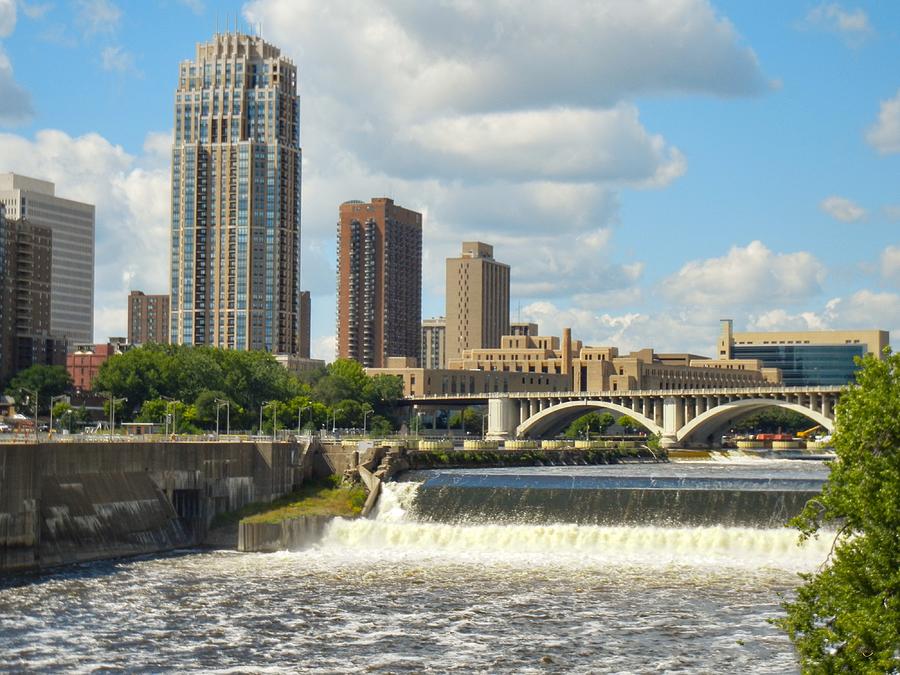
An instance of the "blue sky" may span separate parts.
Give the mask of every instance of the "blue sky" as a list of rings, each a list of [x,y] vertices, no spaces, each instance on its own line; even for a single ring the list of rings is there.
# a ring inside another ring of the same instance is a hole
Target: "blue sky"
[[[763,3],[668,0],[504,4],[265,0],[249,2],[84,0],[36,2],[0,0],[0,168],[55,180],[59,194],[98,204],[96,339],[125,332],[125,297],[130,288],[167,293],[169,136],[177,65],[230,17],[256,25],[299,65],[304,166],[303,207],[303,286],[312,290],[314,355],[331,359],[334,328],[334,226],[340,201],[386,195],[425,214],[424,317],[443,314],[443,261],[471,237],[495,244],[495,257],[512,265],[513,317],[539,321],[547,334],[571,325],[574,335],[592,344],[711,353],[720,317],[732,317],[738,329],[885,328],[900,336],[900,73],[900,3]]]

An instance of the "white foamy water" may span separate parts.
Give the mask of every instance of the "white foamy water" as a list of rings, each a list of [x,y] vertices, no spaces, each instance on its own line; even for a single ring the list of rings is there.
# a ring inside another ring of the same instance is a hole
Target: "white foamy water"
[[[527,558],[533,565],[549,560],[558,565],[634,565],[652,567],[687,565],[700,567],[771,568],[789,571],[808,571],[820,564],[830,551],[831,541],[826,537],[799,545],[797,531],[789,528],[765,529],[717,527],[629,527],[587,526],[563,523],[538,525],[496,524],[455,524],[415,521],[408,514],[419,483],[386,483],[373,519],[334,521],[320,546],[324,549],[364,549],[380,555],[392,552],[425,557],[439,556],[455,560],[506,561],[512,562]]]
[[[790,596],[798,582],[796,571],[814,569],[826,556],[830,540],[797,547],[795,534],[789,529],[621,527],[416,522],[413,507],[418,483],[386,484],[374,519],[334,522],[321,544],[303,551],[262,554],[193,551],[156,558],[88,564],[0,588],[0,671],[249,672],[371,673],[472,672],[503,673],[797,673],[796,658],[788,639],[767,621],[780,614],[780,596]]]

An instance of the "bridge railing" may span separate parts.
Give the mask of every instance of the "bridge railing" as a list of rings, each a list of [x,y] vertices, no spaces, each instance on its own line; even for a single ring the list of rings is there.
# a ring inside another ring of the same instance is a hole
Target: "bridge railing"
[[[741,387],[727,388],[723,387],[709,388],[639,390],[612,390],[588,392],[563,391],[551,392],[499,392],[430,394],[401,399],[408,402],[469,399],[476,400],[503,398],[525,399],[532,398],[567,398],[571,399],[594,398],[610,398],[649,397],[749,394],[817,394],[840,393],[852,385],[847,385],[824,385],[812,387],[796,386],[789,387],[779,386]]]

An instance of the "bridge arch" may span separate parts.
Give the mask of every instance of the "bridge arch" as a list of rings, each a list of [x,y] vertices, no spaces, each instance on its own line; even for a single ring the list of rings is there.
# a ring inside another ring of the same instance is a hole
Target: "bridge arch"
[[[721,404],[707,411],[693,419],[677,431],[677,440],[681,443],[691,436],[705,431],[709,433],[723,418],[769,407],[778,407],[794,411],[807,417],[819,424],[831,434],[834,430],[834,421],[818,411],[805,406],[775,399],[757,398],[759,399],[744,399]]]
[[[662,429],[654,421],[631,409],[615,403],[598,400],[577,400],[558,404],[547,408],[528,418],[516,428],[516,437],[544,434],[561,416],[568,416],[574,414],[584,414],[596,409],[603,409],[612,410],[627,415],[646,428],[653,434],[662,434]]]

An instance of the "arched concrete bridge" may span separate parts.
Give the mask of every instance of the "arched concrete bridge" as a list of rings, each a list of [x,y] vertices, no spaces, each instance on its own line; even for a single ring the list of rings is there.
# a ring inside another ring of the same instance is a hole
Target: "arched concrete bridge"
[[[660,435],[664,446],[709,443],[712,434],[733,420],[760,409],[774,406],[791,410],[804,415],[831,433],[834,428],[834,410],[844,386],[792,387],[772,387],[681,390],[662,390],[623,392],[578,392],[500,393],[422,397],[408,400],[422,406],[439,406],[443,402],[454,405],[488,404],[487,437],[493,439],[532,437],[537,438],[555,435],[574,419],[593,410],[603,409],[630,416],[652,433]]]

